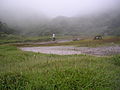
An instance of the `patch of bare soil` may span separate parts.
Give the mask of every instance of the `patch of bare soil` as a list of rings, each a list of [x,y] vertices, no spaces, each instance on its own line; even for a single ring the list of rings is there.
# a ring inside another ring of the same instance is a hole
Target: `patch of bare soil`
[[[36,42],[32,43],[34,42],[29,42],[17,43],[12,43],[13,45],[17,44],[20,45],[24,44],[37,45],[45,45],[58,43],[69,42],[73,40],[55,40],[57,41],[52,41],[40,42]]]
[[[120,54],[120,46],[112,46],[98,47],[94,48],[88,47],[81,47],[67,46],[51,46],[49,47],[24,47],[20,48],[21,50],[26,51],[38,52],[48,54],[53,54],[62,55],[66,55],[81,54],[86,54],[93,55],[102,56],[111,55]]]

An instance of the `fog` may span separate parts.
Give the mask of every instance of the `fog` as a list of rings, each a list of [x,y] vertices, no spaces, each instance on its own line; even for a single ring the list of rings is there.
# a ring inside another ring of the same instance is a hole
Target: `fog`
[[[120,3],[120,1],[118,0],[0,0],[0,13],[7,14],[5,13],[10,14],[14,14],[14,16],[19,15],[23,16],[24,12],[27,16],[27,12],[29,15],[29,13],[33,13],[42,16],[40,15],[45,15],[49,17],[63,16],[67,16],[69,17],[78,15],[82,15],[86,14],[102,12],[103,11],[112,10],[116,8]]]
[[[96,29],[100,30],[99,27],[102,27],[103,30],[108,28],[106,26],[109,19],[111,19],[112,18],[107,15],[113,15],[114,18],[117,11],[118,12],[119,10],[120,0],[0,0],[0,21],[2,21],[6,23],[13,28],[17,28],[18,30],[22,30],[27,31],[25,30],[34,31],[36,30],[41,31],[50,31],[57,30],[55,31],[64,30],[62,31],[69,30],[69,32],[70,32],[76,30],[76,32],[80,30],[83,31],[87,30],[87,29],[91,28],[91,30],[95,31]],[[103,14],[107,14],[105,15],[104,15],[95,21],[95,18],[92,17],[95,15],[100,15]],[[89,19],[82,18],[84,17],[89,18]],[[103,23],[106,23],[106,25],[103,25]],[[75,18],[77,17],[82,17],[80,18]],[[92,22],[92,26],[91,24]]]

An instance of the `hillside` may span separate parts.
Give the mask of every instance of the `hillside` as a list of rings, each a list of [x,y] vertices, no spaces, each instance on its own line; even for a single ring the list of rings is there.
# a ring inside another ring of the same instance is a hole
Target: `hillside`
[[[13,29],[9,28],[7,24],[0,21],[0,36],[5,36],[11,34],[20,34],[19,31],[17,31]]]
[[[6,22],[9,25],[2,25],[2,28],[0,31],[4,32],[3,31],[3,30],[8,33],[14,33],[14,30],[18,30],[20,34],[20,35],[31,36],[43,36],[50,35],[54,33],[58,35],[68,35],[77,36],[75,35],[84,36],[91,36],[100,34],[101,35],[115,35],[119,36],[120,34],[120,24],[119,26],[120,20],[120,13],[118,10],[114,11],[113,11],[101,13],[89,15],[79,16],[80,15],[72,17],[59,16],[51,19],[47,17],[42,18],[36,17],[31,17],[33,18],[27,17],[27,19],[23,18],[19,20],[17,18],[12,21],[12,24],[10,21]],[[13,30],[8,30],[8,26],[11,28],[15,29]],[[6,28],[7,29],[2,29],[4,28]]]
[[[106,13],[98,15],[89,16],[77,17],[67,17],[61,16],[54,18],[45,24],[37,26],[38,27],[34,27],[34,32],[33,30],[29,32],[29,35],[49,35],[53,33],[59,34],[62,35],[89,35],[89,36],[93,35],[100,34],[102,35],[107,33],[107,35],[120,35],[120,24],[119,26],[120,21],[119,16],[120,18],[120,14],[115,15],[113,14],[112,16],[112,12],[110,13]]]

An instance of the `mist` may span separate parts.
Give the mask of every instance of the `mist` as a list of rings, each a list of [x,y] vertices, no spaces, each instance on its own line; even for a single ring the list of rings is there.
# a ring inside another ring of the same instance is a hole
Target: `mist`
[[[67,16],[69,17],[78,15],[82,15],[86,14],[102,12],[103,10],[103,12],[117,8],[120,3],[120,1],[118,0],[1,0],[0,3],[0,12],[4,14],[14,14],[14,16],[21,15],[21,17],[25,17],[26,16],[22,14],[26,14],[26,15],[30,16],[29,13],[35,13],[36,15],[41,16],[45,15],[49,17],[63,16]]]
[[[25,31],[38,31],[36,32],[43,31],[41,32],[46,31],[48,32],[53,31],[57,33],[62,27],[63,32],[67,31],[71,32],[72,30],[76,32],[76,34],[78,30],[84,31],[89,29],[85,27],[93,28],[90,30],[95,31],[96,29],[100,32],[101,28],[99,30],[99,27],[103,26],[102,29],[103,30],[107,29],[107,24],[103,25],[102,23],[106,23],[111,20],[110,14],[113,18],[118,15],[115,14],[118,12],[119,12],[119,7],[120,1],[118,0],[0,0],[0,21],[2,21],[8,24],[9,26],[18,30]],[[66,26],[63,25],[64,22]],[[91,22],[92,24],[92,25],[90,24]],[[103,20],[105,21],[100,21]],[[97,22],[97,26],[96,24]]]

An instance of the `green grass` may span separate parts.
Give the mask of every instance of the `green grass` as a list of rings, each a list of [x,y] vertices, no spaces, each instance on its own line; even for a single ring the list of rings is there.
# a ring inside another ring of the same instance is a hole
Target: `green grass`
[[[18,44],[20,43],[16,44],[10,44],[12,45],[20,47],[24,47],[22,46],[26,47],[27,46],[28,47],[29,46],[33,47],[31,46],[70,46],[85,47],[92,47],[107,46],[113,46],[120,45],[120,37],[105,37],[101,40],[93,40],[91,37],[90,39],[84,38],[82,40],[76,41],[65,42],[59,43],[58,41],[58,43],[44,44],[45,45],[41,44],[36,44],[32,43],[34,44],[30,43],[24,43]],[[45,38],[43,37],[42,37],[43,39]],[[69,39],[70,41],[70,38]]]
[[[21,36],[17,35],[19,36],[13,35],[8,35],[5,37],[0,37],[0,44],[4,44],[15,43],[20,43],[33,42],[40,42],[51,41],[52,40],[52,36],[48,35],[50,36],[32,36],[34,37],[30,36]],[[73,36],[63,36],[57,35],[56,38],[58,40],[62,40],[60,39],[65,40],[63,39],[68,40],[72,40]]]
[[[19,36],[9,35],[5,37],[0,37],[0,44],[4,44],[13,43],[20,43],[33,42],[37,42],[50,41],[51,40],[50,36],[43,36],[35,37],[31,37]]]
[[[65,42],[61,43],[54,43],[42,45],[40,44],[33,44],[36,42],[44,42],[51,41],[51,36],[47,36],[35,37],[29,37],[13,36],[9,36],[5,38],[0,38],[0,43],[1,45],[6,44],[10,44],[8,45],[12,44],[10,45],[14,46],[12,45],[20,47],[27,46],[61,46],[70,45],[80,47],[94,47],[105,46],[109,46],[120,45],[120,37],[105,37],[101,40],[92,40],[94,39],[90,37],[89,39],[85,38],[85,37],[78,41]],[[71,36],[57,36],[57,38],[56,36],[57,40],[65,40],[63,39],[67,40],[71,40],[74,38]],[[27,43],[27,42],[31,42],[32,43]]]
[[[92,38],[88,39],[78,40],[80,41],[74,41],[68,42],[57,44],[55,45],[74,45],[80,47],[94,47],[103,46],[107,46],[111,45],[120,44],[120,37],[105,37],[101,40],[93,40]]]
[[[98,57],[86,55],[56,55],[48,54],[50,55],[45,54],[29,52],[25,52],[21,51],[15,47],[13,46],[1,45],[0,48],[0,90],[120,90],[120,84],[119,86],[120,80],[120,55],[109,57]]]

